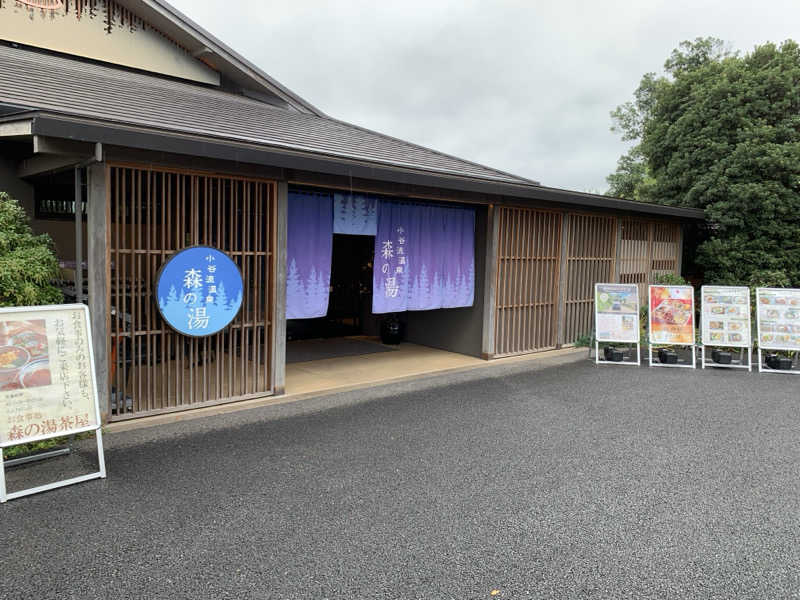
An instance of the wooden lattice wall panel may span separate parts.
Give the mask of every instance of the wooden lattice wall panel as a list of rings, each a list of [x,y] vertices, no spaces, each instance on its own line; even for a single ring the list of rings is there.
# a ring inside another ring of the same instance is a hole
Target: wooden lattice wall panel
[[[664,222],[653,223],[653,239],[651,263],[651,277],[657,274],[670,273],[677,273],[679,262],[679,254],[682,250],[680,246],[680,226],[674,223]]]
[[[614,217],[574,214],[569,214],[567,228],[564,291],[564,343],[572,343],[581,336],[589,334],[592,330],[594,317],[594,283],[615,281],[616,247],[618,220]]]
[[[108,168],[110,252],[110,375],[112,392],[110,419],[117,420],[269,395],[273,387],[271,363],[274,331],[275,284],[274,245],[276,228],[276,185],[268,181],[119,165]],[[176,251],[192,245],[210,245],[226,252],[241,270],[245,284],[242,308],[233,323],[220,333],[204,338],[188,338],[173,331],[159,315],[154,290],[158,269]]]
[[[495,356],[504,356],[554,348],[557,343],[557,310],[562,216],[558,213],[521,208],[501,207],[497,210],[498,228],[497,269],[495,316]]]
[[[656,274],[678,273],[681,252],[680,225],[676,223],[647,221],[633,218],[623,218],[621,222],[622,226],[619,256],[619,282],[624,283],[635,283],[639,285],[640,302],[644,302],[648,285]]]

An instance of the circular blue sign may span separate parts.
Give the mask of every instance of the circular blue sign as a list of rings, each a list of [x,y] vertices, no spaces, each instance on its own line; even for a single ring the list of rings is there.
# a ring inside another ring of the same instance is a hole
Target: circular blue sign
[[[203,337],[217,333],[231,323],[241,308],[243,292],[243,279],[237,266],[223,251],[207,246],[194,246],[177,252],[161,267],[156,282],[157,301],[160,313],[167,323],[178,332],[191,337]]]

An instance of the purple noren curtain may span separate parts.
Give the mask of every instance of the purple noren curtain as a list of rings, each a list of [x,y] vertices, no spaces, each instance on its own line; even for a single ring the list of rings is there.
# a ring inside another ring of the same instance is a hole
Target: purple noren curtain
[[[416,204],[379,200],[373,276],[373,313],[381,313],[472,306],[474,298],[474,240],[475,212],[473,208]]]
[[[327,315],[329,295],[333,233],[333,219],[332,198],[330,194],[290,192],[288,199],[286,319],[314,318]]]
[[[376,236],[376,214],[377,198],[363,194],[334,193],[334,216],[333,231],[338,234],[363,235]]]

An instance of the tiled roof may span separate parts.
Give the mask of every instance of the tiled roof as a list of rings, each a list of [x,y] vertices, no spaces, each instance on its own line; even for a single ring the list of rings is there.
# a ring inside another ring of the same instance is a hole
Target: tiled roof
[[[448,155],[337,120],[273,106],[242,96],[206,87],[36,51],[0,45],[0,101],[36,109],[171,132],[191,134],[366,162],[385,166],[499,182],[532,185],[532,181]]]

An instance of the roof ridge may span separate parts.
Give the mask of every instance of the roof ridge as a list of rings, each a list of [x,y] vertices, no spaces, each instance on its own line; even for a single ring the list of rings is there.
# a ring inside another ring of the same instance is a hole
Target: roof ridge
[[[326,116],[323,112],[314,105],[275,79],[254,63],[243,56],[171,4],[163,0],[129,0],[125,3],[130,9],[132,4],[138,4],[158,13],[170,20],[178,27],[202,45],[215,47],[219,57],[245,72],[249,71],[254,75],[253,79],[262,79],[266,86],[274,88],[273,93],[277,90],[279,96],[284,95],[316,116]],[[138,12],[135,8],[131,8],[134,12]]]

